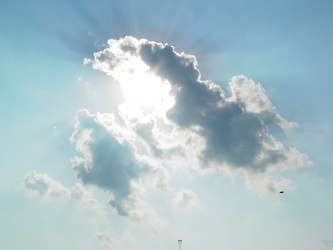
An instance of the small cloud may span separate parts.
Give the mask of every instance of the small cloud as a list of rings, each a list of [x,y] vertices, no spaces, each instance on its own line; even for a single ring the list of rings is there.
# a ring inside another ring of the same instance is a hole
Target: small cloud
[[[108,232],[100,232],[96,234],[96,237],[101,244],[101,245],[107,249],[112,249],[114,245],[115,242],[114,241],[110,236]]]
[[[84,58],[83,63],[83,65],[86,65],[92,63],[92,60],[87,58]]]
[[[132,204],[131,205],[131,209],[127,210],[129,211],[128,217],[133,221],[140,223],[144,223],[149,225],[153,228],[155,232],[159,229],[164,228],[168,223],[167,219],[163,218],[160,218],[153,206],[147,202],[143,199],[137,196],[138,197],[133,197],[131,200]]]
[[[259,190],[263,193],[268,193],[266,192],[278,194],[281,190],[283,190],[287,191],[296,189],[295,188],[295,187],[291,181],[287,179],[283,178],[274,178],[270,175],[264,173],[258,174],[245,173],[245,181],[250,189]]]
[[[61,135],[61,134],[58,128],[56,127],[58,126],[53,126],[52,130],[53,132],[53,136],[58,137]]]
[[[184,209],[194,208],[199,206],[200,205],[200,201],[198,196],[192,190],[186,189],[182,189],[176,193],[174,198],[173,201],[173,205],[176,207]]]
[[[54,180],[44,173],[39,173],[34,170],[31,170],[26,174],[22,183],[21,182],[21,186],[26,195],[31,196],[36,196],[38,195],[45,199],[52,198],[67,198],[69,197],[71,193],[69,189],[65,188],[61,183]]]
[[[323,242],[322,243],[328,248],[333,248],[333,239],[326,239],[321,241]]]

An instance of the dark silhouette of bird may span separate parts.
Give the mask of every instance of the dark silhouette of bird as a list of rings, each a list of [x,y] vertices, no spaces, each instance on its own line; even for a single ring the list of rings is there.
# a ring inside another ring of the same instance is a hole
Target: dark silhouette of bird
[[[278,192],[281,194],[285,192],[283,191]]]

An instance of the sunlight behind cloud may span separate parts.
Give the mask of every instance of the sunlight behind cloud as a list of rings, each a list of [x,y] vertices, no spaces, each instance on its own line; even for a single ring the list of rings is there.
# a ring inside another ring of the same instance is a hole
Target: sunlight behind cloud
[[[189,159],[196,159],[201,169],[205,169],[209,166],[216,170],[223,170],[225,165],[237,172],[241,170],[245,172],[270,174],[273,170],[290,168],[290,165],[301,167],[312,165],[307,156],[296,150],[286,148],[270,133],[268,126],[274,124],[285,130],[296,127],[297,123],[287,121],[275,109],[261,85],[242,75],[233,77],[229,85],[231,92],[230,97],[226,96],[220,86],[210,81],[202,79],[195,56],[176,52],[173,46],[128,36],[118,40],[112,39],[108,40],[108,47],[101,51],[94,53],[94,59],[84,59],[84,64],[90,63],[94,69],[102,71],[111,76],[120,83],[126,102],[119,106],[120,124],[125,124],[126,130],[133,132],[130,141],[137,150],[143,145],[148,149],[141,151],[149,158],[157,157],[156,161],[182,157],[187,148],[194,152],[203,141],[204,146]],[[162,131],[161,128],[168,127],[168,123],[181,134],[191,134],[185,144],[180,143],[179,138],[174,138],[179,148],[170,149],[173,153],[165,151],[158,138],[162,137],[167,138],[173,130]],[[164,118],[159,121],[158,116]],[[160,136],[156,135],[159,130]]]
[[[131,37],[126,37],[118,41],[113,39],[108,40],[108,47],[101,51],[94,53],[94,60],[85,58],[83,62],[84,65],[91,63],[93,68],[104,72],[108,75],[112,76],[115,81],[119,82],[127,105],[135,106],[145,113],[149,113],[161,116],[164,116],[166,111],[170,109],[175,103],[174,97],[170,96],[171,84],[167,80],[163,79],[152,71],[151,67],[147,65],[137,53],[138,52],[136,47],[139,46],[141,41]]]
[[[174,103],[173,99],[170,95],[171,86],[165,81],[163,81],[158,77],[149,71],[149,67],[145,64],[140,59],[133,57],[123,65],[121,74],[117,74],[116,80],[120,82],[124,96],[126,100],[129,104],[135,105],[144,111],[149,110],[154,110],[154,111],[158,110],[162,112],[172,107]]]

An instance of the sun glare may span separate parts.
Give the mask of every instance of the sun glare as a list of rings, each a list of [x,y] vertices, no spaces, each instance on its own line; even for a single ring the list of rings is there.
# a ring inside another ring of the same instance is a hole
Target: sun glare
[[[149,67],[145,64],[138,58],[133,58],[122,65],[122,69],[119,73],[117,78],[121,85],[124,97],[128,103],[136,105],[143,111],[153,111],[170,108],[174,104],[174,100],[169,93],[171,88],[169,83],[163,81],[158,77],[149,71]]]

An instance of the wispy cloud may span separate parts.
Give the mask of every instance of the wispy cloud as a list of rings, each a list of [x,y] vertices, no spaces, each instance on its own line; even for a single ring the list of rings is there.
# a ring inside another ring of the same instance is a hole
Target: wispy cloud
[[[200,204],[200,200],[198,196],[191,190],[182,188],[181,190],[176,193],[174,199],[173,198],[173,203],[175,207],[185,209],[189,208],[198,207]]]
[[[71,195],[71,191],[63,186],[61,183],[54,180],[44,173],[39,173],[34,170],[31,170],[26,174],[22,183],[21,184],[21,188],[22,186],[24,192],[29,196],[38,196],[38,195],[46,199],[51,198],[69,198]]]
[[[322,240],[322,242],[325,246],[329,248],[333,248],[333,239],[324,239],[326,240]]]
[[[34,170],[30,170],[25,176],[21,184],[21,187],[26,195],[32,197],[38,196],[44,199],[54,199],[58,198],[63,199],[74,200],[82,202],[89,208],[95,209],[99,207],[98,201],[94,199],[92,194],[87,190],[80,183],[76,183],[72,188],[67,188],[61,183],[55,180],[50,177],[45,173],[39,173]]]
[[[50,177],[45,173],[39,173],[34,170],[30,170],[25,176],[21,184],[21,188],[26,195],[30,197],[39,197],[48,201],[60,199],[79,202],[79,204],[83,204],[85,208],[93,212],[95,227],[102,230],[110,226],[104,223],[106,214],[101,206],[92,193],[83,187],[81,183],[76,183],[73,187],[69,188],[65,187],[59,182]],[[97,240],[106,248],[110,249],[115,241],[111,239],[110,233],[106,232],[97,232],[96,235]]]
[[[98,239],[105,248],[110,249],[114,246],[114,241],[110,236],[108,233],[104,232],[100,232],[96,234],[97,239]]]

